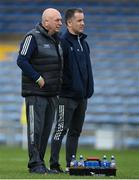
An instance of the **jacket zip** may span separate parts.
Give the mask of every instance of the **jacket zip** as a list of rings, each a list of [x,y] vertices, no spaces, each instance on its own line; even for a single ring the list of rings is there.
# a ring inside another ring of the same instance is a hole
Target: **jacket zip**
[[[80,41],[80,36],[78,34],[78,42],[81,49],[82,52],[83,50],[83,48]]]

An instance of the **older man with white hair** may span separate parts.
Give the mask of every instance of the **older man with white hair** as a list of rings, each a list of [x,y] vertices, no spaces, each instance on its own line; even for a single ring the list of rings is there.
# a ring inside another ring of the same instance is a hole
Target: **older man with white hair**
[[[45,165],[44,158],[48,140],[52,126],[54,118],[55,110],[57,106],[57,96],[59,93],[61,85],[63,61],[62,58],[62,53],[57,33],[59,32],[62,24],[62,18],[60,13],[57,9],[49,8],[44,11],[42,15],[42,19],[41,23],[37,24],[35,28],[28,32],[25,37],[21,44],[17,61],[18,66],[22,69],[22,96],[25,97],[26,107],[26,112],[28,132],[28,150],[29,158],[28,167],[30,173],[37,173],[41,174],[50,173],[55,173],[55,171],[49,170]]]

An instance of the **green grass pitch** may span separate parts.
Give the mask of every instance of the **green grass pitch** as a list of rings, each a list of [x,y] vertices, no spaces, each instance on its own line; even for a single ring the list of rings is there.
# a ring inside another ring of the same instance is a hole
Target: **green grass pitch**
[[[91,156],[97,156],[101,158],[105,153],[109,159],[112,154],[116,156],[115,157],[117,162],[117,175],[116,177],[112,177],[92,176],[72,176],[64,174],[54,175],[40,175],[32,174],[28,173],[27,166],[28,158],[27,154],[27,150],[22,150],[21,148],[15,147],[8,147],[0,146],[0,179],[100,179],[104,178],[107,179],[139,179],[139,150],[106,150],[95,150],[91,147],[79,146],[78,151],[77,158],[81,153],[84,157]],[[63,147],[60,154],[60,160],[63,168],[65,168],[65,150]],[[48,148],[46,154],[46,165],[48,165],[49,158],[50,152],[50,148]]]

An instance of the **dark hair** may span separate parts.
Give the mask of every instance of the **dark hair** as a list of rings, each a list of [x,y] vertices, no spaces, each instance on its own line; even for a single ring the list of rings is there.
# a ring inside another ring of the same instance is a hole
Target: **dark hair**
[[[65,13],[65,22],[67,25],[67,21],[73,17],[76,12],[83,13],[83,9],[81,8],[69,8],[71,9],[67,9]]]

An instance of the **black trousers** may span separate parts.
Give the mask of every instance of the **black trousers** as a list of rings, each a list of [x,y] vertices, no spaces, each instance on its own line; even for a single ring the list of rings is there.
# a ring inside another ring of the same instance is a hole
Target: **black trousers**
[[[44,158],[48,140],[52,126],[53,120],[54,120],[55,110],[58,104],[56,103],[58,102],[56,97],[52,97],[46,98],[48,97],[34,96],[30,96],[25,98],[26,106],[27,127],[28,137],[28,151],[29,157],[28,168],[32,168],[37,166],[44,165],[45,167]]]
[[[66,162],[68,168],[70,165],[71,158],[73,154],[76,155],[78,145],[78,141],[80,134],[82,130],[83,125],[85,116],[85,112],[87,107],[87,100],[85,99],[77,100],[70,98],[64,98],[60,97],[59,100],[59,106],[57,116],[57,121],[56,125],[51,141],[51,150],[50,163],[50,167],[59,165],[59,155],[61,147],[63,137],[67,132],[66,147]]]

